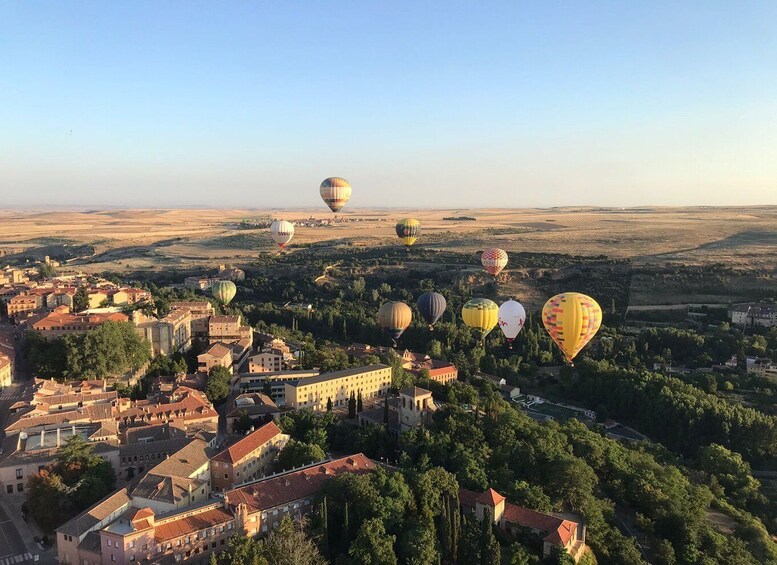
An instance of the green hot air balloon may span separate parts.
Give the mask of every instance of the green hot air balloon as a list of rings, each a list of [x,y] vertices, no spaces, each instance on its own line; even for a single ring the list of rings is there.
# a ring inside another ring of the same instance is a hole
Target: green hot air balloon
[[[227,280],[215,281],[211,288],[211,292],[214,298],[216,298],[223,306],[227,306],[232,301],[236,294],[237,288],[234,282]]]

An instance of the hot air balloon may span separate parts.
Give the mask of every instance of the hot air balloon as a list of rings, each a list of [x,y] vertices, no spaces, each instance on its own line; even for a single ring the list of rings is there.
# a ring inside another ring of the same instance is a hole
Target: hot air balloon
[[[391,337],[396,346],[396,341],[410,324],[412,319],[412,312],[411,308],[402,302],[394,301],[390,301],[383,304],[380,308],[378,314],[378,323]]]
[[[443,295],[436,292],[426,292],[420,296],[417,302],[417,306],[424,320],[429,324],[429,328],[433,329],[434,324],[439,320],[445,311],[447,306],[446,300]]]
[[[419,221],[411,218],[405,218],[398,222],[395,227],[397,235],[405,246],[409,249],[420,235],[421,225]]]
[[[213,297],[217,299],[223,306],[227,306],[235,296],[237,291],[237,288],[233,281],[225,280],[221,280],[213,283],[211,290]]]
[[[333,212],[337,212],[348,202],[351,197],[352,191],[351,185],[345,179],[338,177],[331,177],[324,180],[320,186],[320,195],[325,202]]]
[[[508,255],[504,250],[497,248],[490,248],[485,250],[484,250],[481,256],[481,262],[486,272],[495,277],[504,269],[508,261]]]
[[[517,301],[510,299],[499,306],[498,313],[498,324],[502,330],[508,342],[510,350],[512,348],[512,342],[524,326],[526,318],[526,313],[524,307]]]
[[[476,298],[467,302],[462,309],[462,319],[467,326],[478,331],[482,343],[488,333],[497,325],[498,317],[498,306],[493,301],[483,298]]]
[[[570,364],[579,351],[589,342],[599,329],[602,319],[602,312],[600,307],[594,299],[586,295],[575,292],[566,292],[554,296],[547,301],[543,308],[542,314],[544,326],[551,337],[562,351]]]
[[[274,220],[270,226],[270,230],[272,238],[279,247],[284,248],[292,239],[295,231],[293,223],[283,220]]]

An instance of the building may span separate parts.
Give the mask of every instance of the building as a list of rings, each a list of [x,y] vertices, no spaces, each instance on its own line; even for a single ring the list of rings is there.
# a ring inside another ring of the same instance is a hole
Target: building
[[[142,289],[134,288],[122,288],[115,290],[112,294],[112,301],[114,305],[130,305],[145,301],[150,301],[152,297],[150,292]]]
[[[527,536],[537,542],[540,547],[543,558],[551,557],[555,548],[564,547],[576,563],[587,550],[585,543],[586,528],[581,522],[573,521],[563,517],[539,512],[509,503],[502,495],[493,489],[489,489],[481,494],[464,489],[459,489],[459,497],[462,511],[474,514],[481,522],[487,514],[500,529],[514,536]]]
[[[232,349],[230,346],[217,342],[209,346],[202,354],[198,355],[198,371],[208,373],[213,367],[220,366],[229,370],[231,375],[233,372],[233,366]]]
[[[759,303],[745,303],[734,305],[729,313],[732,324],[743,326],[754,326],[773,327],[777,326],[777,305],[773,304]]]
[[[771,358],[761,358],[748,356],[746,359],[746,370],[748,374],[753,374],[764,377],[777,377],[777,363],[772,362]]]
[[[104,323],[109,321],[118,322],[128,322],[129,318],[124,313],[92,314],[72,314],[66,311],[66,307],[61,306],[46,316],[36,321],[31,324],[31,329],[38,332],[47,339],[53,339],[64,335],[81,334],[92,330]]]
[[[230,280],[236,282],[244,281],[246,277],[245,272],[241,269],[234,267],[230,265],[219,265],[218,279],[223,280]]]
[[[238,396],[231,402],[226,414],[227,431],[235,433],[234,427],[235,423],[241,419],[244,414],[255,424],[260,424],[279,417],[280,411],[271,398],[264,394],[260,393],[245,393]]]
[[[283,363],[284,359],[283,355],[270,352],[263,352],[252,356],[249,358],[248,371],[251,373],[278,372],[284,369]]]
[[[399,416],[400,432],[408,431],[418,427],[427,426],[431,423],[431,417],[436,408],[431,391],[415,386],[399,390],[398,412]]]
[[[141,507],[153,509],[155,513],[164,513],[188,507],[196,503],[208,500],[211,490],[211,468],[207,449],[209,444],[203,439],[195,438],[188,442],[184,447],[155,465],[140,479],[131,491],[133,501]]]
[[[135,479],[61,526],[57,530],[57,549],[59,562],[79,565],[88,563],[93,565],[140,562],[162,563],[168,540],[175,540],[176,534],[183,531],[189,537],[188,541],[177,545],[178,560],[195,554],[192,539],[199,540],[203,534],[197,526],[203,524],[198,518],[213,507],[224,506],[223,502],[215,503],[209,502],[210,486],[210,461],[208,455],[209,443],[196,437],[150,469],[144,477]],[[222,540],[233,533],[234,521],[228,531],[222,529]],[[228,518],[233,519],[231,511]]]
[[[187,351],[191,347],[192,335],[191,313],[187,310],[181,309],[172,311],[162,319],[158,319],[144,315],[141,311],[137,310],[132,313],[132,320],[137,330],[150,344],[153,355],[170,355],[174,353]]]
[[[22,293],[15,296],[13,296],[7,301],[6,308],[7,316],[10,318],[15,319],[30,313],[33,313],[39,310],[43,307],[43,298],[40,294]]]
[[[209,326],[209,318],[215,314],[213,306],[209,301],[174,301],[170,303],[171,311],[180,310],[186,310],[190,312],[191,326],[191,334],[193,339],[206,340],[208,336]]]
[[[43,428],[37,433],[20,433],[9,436],[4,440],[0,454],[0,495],[4,495],[23,492],[30,477],[55,461],[57,452],[71,437],[77,435],[94,444],[94,454],[100,456],[116,468],[118,464],[119,447],[116,426],[96,424],[64,424]]]
[[[243,512],[244,534],[250,536],[266,534],[273,530],[284,516],[298,517],[306,515],[312,511],[314,499],[328,479],[346,473],[367,473],[375,470],[377,464],[362,454],[357,454],[326,462],[311,465],[301,469],[269,477],[226,492],[225,500],[230,507]]]
[[[0,351],[0,388],[3,387],[10,386],[13,381],[13,368],[14,364],[13,359]]]
[[[213,283],[218,279],[213,279],[206,277],[199,277],[196,276],[192,277],[186,277],[184,280],[184,284],[185,288],[205,291],[210,289]]]
[[[289,440],[289,435],[283,434],[274,422],[269,422],[251,432],[211,458],[211,476],[212,488],[219,491],[233,488],[236,485],[254,480],[261,477]]]
[[[330,399],[334,407],[346,406],[352,392],[355,396],[360,392],[364,401],[374,398],[386,396],[391,386],[391,367],[381,364],[370,365],[370,366],[353,368],[322,374],[317,376],[284,383],[286,406],[295,409],[309,408],[313,410],[325,410]]]
[[[63,288],[58,288],[46,296],[46,306],[50,309],[54,309],[60,306],[66,306],[69,310],[73,310],[73,300],[76,290],[74,287],[61,287]]]
[[[228,492],[221,501],[203,501],[166,513],[158,512],[135,496],[132,484],[120,489],[57,529],[58,562],[75,565],[124,564],[137,562],[166,564],[180,561],[207,564],[211,553],[224,550],[228,538],[234,535],[251,536],[270,532],[284,515],[302,516],[312,512],[314,499],[326,480],[343,473],[363,473],[375,470],[375,463],[360,454],[312,465],[296,471],[274,476]]]
[[[256,373],[240,374],[238,379],[235,384],[234,392],[263,392],[269,395],[272,400],[279,406],[285,406],[286,402],[285,391],[285,383],[315,377],[319,375],[319,371],[313,370],[308,371],[302,370],[291,370],[287,371],[283,371],[264,373]]]
[[[249,326],[242,325],[241,319],[241,315],[214,315],[209,318],[208,325],[208,342],[212,344],[220,341],[225,343],[236,342],[247,338],[252,345],[253,342],[253,329]]]
[[[430,359],[422,363],[414,366],[409,371],[417,377],[426,369],[429,379],[440,384],[447,384],[458,379],[458,372],[457,367],[450,362],[438,360]]]

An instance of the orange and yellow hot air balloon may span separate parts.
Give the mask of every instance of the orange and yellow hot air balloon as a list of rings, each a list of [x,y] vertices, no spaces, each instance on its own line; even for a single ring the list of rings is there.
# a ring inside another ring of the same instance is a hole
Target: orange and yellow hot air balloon
[[[338,212],[348,202],[351,197],[352,192],[352,188],[348,181],[340,177],[331,177],[324,180],[320,186],[320,195],[330,209],[334,212]]]
[[[544,305],[542,313],[543,323],[548,333],[562,351],[570,364],[582,348],[589,342],[599,329],[602,319],[602,311],[599,305],[592,297],[576,292],[565,292],[552,297]]]

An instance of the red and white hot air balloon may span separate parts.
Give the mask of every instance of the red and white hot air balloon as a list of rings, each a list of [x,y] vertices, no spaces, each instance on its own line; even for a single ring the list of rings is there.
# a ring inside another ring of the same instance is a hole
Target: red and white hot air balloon
[[[507,339],[510,349],[512,349],[512,342],[518,334],[523,329],[526,319],[526,313],[524,307],[517,301],[510,299],[499,306],[498,313],[498,324]]]
[[[481,262],[486,272],[495,277],[504,269],[508,261],[508,255],[504,250],[497,248],[489,248],[484,250],[481,256]]]
[[[279,247],[283,248],[292,240],[294,233],[294,226],[292,223],[285,220],[274,220],[271,225],[270,230],[272,238]]]

